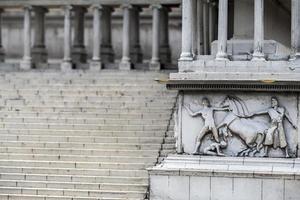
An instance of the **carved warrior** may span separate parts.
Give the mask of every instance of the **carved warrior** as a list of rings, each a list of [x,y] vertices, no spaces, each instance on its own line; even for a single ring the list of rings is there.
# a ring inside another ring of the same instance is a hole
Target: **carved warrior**
[[[283,121],[285,118],[291,123],[294,128],[296,128],[285,108],[280,106],[276,97],[271,97],[271,107],[261,111],[250,114],[246,105],[240,98],[233,96],[227,96],[221,104],[221,107],[212,107],[209,101],[205,96],[202,100],[202,104],[203,108],[195,112],[190,109],[190,106],[184,105],[190,115],[193,117],[200,115],[204,121],[204,125],[197,138],[195,149],[193,153],[194,154],[198,153],[202,139],[207,133],[212,132],[215,142],[214,142],[204,149],[203,154],[210,155],[225,156],[220,150],[227,147],[227,137],[233,134],[242,139],[247,147],[236,155],[241,156],[254,156],[264,148],[264,156],[268,156],[269,147],[285,149],[286,157],[289,157],[288,149],[288,145],[286,140],[286,136],[283,125]],[[228,111],[228,113],[223,120],[217,127],[215,126],[214,113],[216,111]],[[269,115],[271,121],[270,126],[263,122],[250,119],[251,118],[258,115],[265,115]],[[220,143],[219,134],[223,136]]]
[[[296,129],[296,126],[291,119],[291,118],[285,108],[279,106],[278,100],[276,97],[272,97],[271,100],[271,107],[265,110],[260,111],[253,114],[249,116],[249,117],[266,114],[270,116],[271,122],[271,126],[266,130],[265,131],[265,139],[264,144],[266,148],[265,149],[265,153],[267,157],[269,150],[269,149],[272,145],[274,149],[279,148],[285,149],[285,151],[286,157],[290,157],[288,151],[288,146],[286,138],[286,134],[284,130],[283,123],[284,118],[286,118],[292,126]]]
[[[217,107],[213,107],[211,106],[209,101],[208,98],[204,97],[202,100],[202,105],[203,107],[199,110],[195,112],[192,111],[190,107],[190,105],[184,105],[184,106],[187,110],[190,116],[194,117],[198,115],[199,115],[203,118],[204,122],[204,125],[200,131],[197,137],[197,140],[194,152],[193,153],[193,154],[197,154],[199,150],[201,143],[202,138],[207,134],[207,133],[212,132],[214,138],[216,142],[220,143],[218,131],[216,125],[215,126],[214,113],[216,111],[225,111],[229,109],[227,108],[229,107],[225,106],[221,108]]]

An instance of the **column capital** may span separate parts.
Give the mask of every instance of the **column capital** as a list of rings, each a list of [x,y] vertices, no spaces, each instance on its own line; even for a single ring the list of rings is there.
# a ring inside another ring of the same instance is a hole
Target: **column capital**
[[[97,9],[101,10],[105,7],[103,5],[99,4],[93,4],[91,7],[91,9],[94,9],[92,10]]]
[[[152,4],[151,7],[151,9],[162,9],[164,7],[160,4]]]
[[[23,8],[25,10],[29,10],[30,12],[33,8],[33,6],[29,5],[24,5]]]
[[[74,6],[70,5],[66,5],[61,8],[64,9],[66,11],[72,11],[74,8]]]

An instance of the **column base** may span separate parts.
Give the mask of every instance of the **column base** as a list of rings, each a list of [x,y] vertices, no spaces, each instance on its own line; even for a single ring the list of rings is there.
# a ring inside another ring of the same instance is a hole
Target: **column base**
[[[259,52],[254,52],[253,55],[252,61],[265,61],[265,55],[263,53]]]
[[[72,71],[73,67],[73,65],[71,61],[63,61],[61,64],[61,71],[65,72],[69,72]]]
[[[223,52],[219,52],[218,54],[217,52],[216,59],[214,60],[221,61],[229,61],[228,56],[227,54]]]
[[[33,68],[33,64],[31,60],[25,59],[26,60],[23,59],[20,63],[20,69],[23,70],[31,70],[29,69]]]
[[[102,65],[101,61],[97,61],[93,60],[90,62],[90,69],[89,67],[90,71],[95,71],[93,72],[100,71],[102,69]]]
[[[193,61],[193,57],[191,53],[187,52],[185,53],[181,53],[179,60],[180,61]]]
[[[47,56],[48,58],[47,52],[45,47],[34,46],[36,47],[33,47],[32,52],[32,58],[34,63],[47,63]]]
[[[128,61],[121,61],[119,65],[119,69],[122,70],[131,70],[132,68],[132,63]]]
[[[300,59],[300,53],[298,53],[290,55],[289,61],[295,61]]]
[[[157,71],[161,70],[161,63],[159,62],[150,62],[149,65],[149,70],[153,71]]]

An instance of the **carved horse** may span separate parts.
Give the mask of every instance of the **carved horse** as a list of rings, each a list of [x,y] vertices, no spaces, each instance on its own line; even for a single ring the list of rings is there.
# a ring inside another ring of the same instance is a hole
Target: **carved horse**
[[[250,153],[252,153],[251,156],[255,156],[255,154],[259,152],[263,148],[263,144],[265,137],[265,130],[269,129],[265,123],[257,121],[251,119],[247,119],[247,116],[249,116],[249,112],[246,105],[240,98],[233,96],[227,96],[220,105],[223,106],[228,106],[231,110],[225,117],[218,127],[218,129],[226,127],[230,133],[234,134],[240,138],[245,144],[248,147],[237,154],[239,156],[249,156]]]

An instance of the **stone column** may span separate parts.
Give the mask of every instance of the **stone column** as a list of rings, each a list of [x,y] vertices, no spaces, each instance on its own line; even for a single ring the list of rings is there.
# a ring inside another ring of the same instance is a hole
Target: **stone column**
[[[161,63],[171,63],[171,52],[169,42],[169,16],[170,8],[166,7],[167,6],[162,6],[162,8],[160,10],[160,48],[159,53],[160,51],[160,57]]]
[[[20,64],[20,68],[24,70],[28,70],[32,68],[33,64],[32,65],[31,48],[31,12],[32,8],[31,6],[27,6],[25,7],[24,8],[24,53],[23,58]]]
[[[131,57],[132,63],[142,63],[143,59],[142,50],[141,51],[140,40],[140,14],[141,8],[137,6],[132,6],[134,7],[130,10],[131,24],[131,35],[130,33],[131,38],[129,39],[131,39],[130,43],[131,43],[130,55]]]
[[[209,55],[210,44],[209,43],[209,7],[208,0],[204,0],[203,5],[203,37],[204,53],[205,55]]]
[[[290,60],[294,60],[300,58],[300,1],[298,0],[292,0],[292,8],[291,15],[292,20],[291,27],[291,47],[292,51],[291,53]]]
[[[160,51],[159,52],[160,48],[160,9],[163,7],[160,5],[153,5],[152,7],[153,11],[152,30],[152,56],[149,67],[150,70],[159,70],[161,69],[160,56],[159,57]]]
[[[204,42],[203,35],[203,0],[198,0],[197,5],[197,51],[198,55],[203,55],[204,53],[204,49],[203,40]]]
[[[193,11],[192,4],[192,0],[182,0],[182,49],[180,59],[180,61],[191,61],[193,60],[192,49],[192,25],[192,16],[193,18],[192,9]]]
[[[34,33],[34,42],[32,51],[33,61],[35,63],[46,63],[47,61],[47,53],[45,43],[45,15],[48,11],[46,8],[42,7],[34,7],[35,16]]]
[[[100,50],[101,42],[101,37],[102,39],[101,32],[102,25],[101,22],[102,10],[102,6],[98,5],[95,5],[92,7],[93,11],[93,55],[92,60],[90,64],[90,70],[97,71],[101,70],[102,69],[101,54]]]
[[[194,58],[198,53],[197,50],[198,50],[197,45],[197,26],[198,28],[197,19],[197,7],[198,1],[196,0],[192,0],[192,9],[193,7],[192,12],[192,53]]]
[[[215,2],[211,1],[210,0],[209,7],[209,48],[211,52],[211,45],[212,43],[215,39],[215,24],[216,18],[215,20],[216,15],[215,8]]]
[[[5,11],[2,9],[0,9],[0,62],[4,62],[5,58],[5,54],[4,49],[2,43],[2,13]]]
[[[132,9],[132,6],[130,5],[123,5],[123,41],[122,54],[123,54],[121,62],[119,68],[122,70],[130,70],[132,66],[130,55],[130,36],[131,32],[130,29],[131,25],[130,14],[130,9]]]
[[[217,50],[216,60],[228,60],[227,51],[227,43],[228,25],[228,0],[220,0],[219,3],[219,13],[218,32],[218,52]]]
[[[102,62],[105,63],[110,63],[114,62],[114,52],[112,46],[112,38],[111,29],[112,31],[111,24],[111,17],[113,10],[111,7],[106,6],[102,6],[102,10],[101,23],[102,27],[101,31],[102,35],[101,44],[101,54]]]
[[[74,7],[74,15],[75,13],[74,22],[74,39],[72,49],[72,59],[74,63],[85,63],[87,59],[87,55],[86,50],[84,44],[84,18],[86,10],[86,8],[82,7]]]
[[[64,20],[64,55],[63,60],[61,66],[61,70],[64,71],[70,71],[72,70],[72,66],[71,51],[71,18],[72,6],[65,6],[64,9],[65,13]]]
[[[265,57],[263,52],[264,34],[264,0],[255,0],[254,5],[254,47],[254,51],[252,60],[265,60]]]

